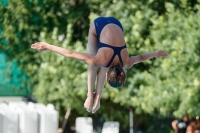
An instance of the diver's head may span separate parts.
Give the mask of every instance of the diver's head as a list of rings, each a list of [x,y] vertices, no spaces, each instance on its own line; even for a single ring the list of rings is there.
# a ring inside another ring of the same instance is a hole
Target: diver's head
[[[124,71],[121,65],[115,65],[117,66],[113,66],[108,69],[107,74],[107,81],[110,86],[114,88],[118,88],[122,87],[125,83],[126,79],[126,76]]]

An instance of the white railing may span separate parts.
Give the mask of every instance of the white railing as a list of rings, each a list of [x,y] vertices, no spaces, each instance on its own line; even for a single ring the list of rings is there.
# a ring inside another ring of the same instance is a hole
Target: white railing
[[[38,103],[29,103],[27,104],[23,102],[9,102],[8,104],[2,103],[0,103],[0,133],[57,133],[58,125],[58,113],[54,108],[53,104],[49,104],[46,106],[42,104]]]

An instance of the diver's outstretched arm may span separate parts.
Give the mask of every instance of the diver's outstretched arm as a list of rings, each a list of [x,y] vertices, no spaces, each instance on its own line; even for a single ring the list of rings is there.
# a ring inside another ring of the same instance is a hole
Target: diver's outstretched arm
[[[69,50],[65,48],[60,47],[48,44],[49,43],[42,42],[38,42],[33,44],[32,43],[31,48],[36,49],[39,51],[43,51],[48,50],[58,53],[69,58],[73,58],[79,60],[84,61],[89,64],[97,66],[95,65],[101,65],[97,58],[95,58],[97,57],[90,54],[76,52]]]
[[[124,67],[126,68],[130,68],[135,64],[142,62],[143,62],[152,58],[157,57],[155,58],[163,57],[167,57],[168,55],[169,54],[165,51],[161,50],[156,50],[158,51],[143,54],[135,56],[131,56],[127,61],[127,62]]]

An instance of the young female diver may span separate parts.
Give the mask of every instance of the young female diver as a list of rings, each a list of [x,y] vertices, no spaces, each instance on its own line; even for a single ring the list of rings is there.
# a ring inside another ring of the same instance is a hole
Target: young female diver
[[[126,45],[123,33],[123,29],[121,24],[116,18],[112,17],[97,17],[94,21],[90,26],[88,37],[88,46],[89,54],[76,52],[63,48],[56,46],[43,42],[38,42],[31,45],[31,48],[36,49],[39,51],[49,50],[60,54],[66,56],[66,57],[84,61],[89,64],[88,67],[88,89],[87,98],[84,104],[84,106],[88,112],[95,113],[100,107],[100,100],[102,89],[104,85],[106,78],[108,83],[111,87],[118,88],[124,84],[126,79],[126,75],[123,69],[131,68],[134,64],[138,63],[143,62],[154,57],[163,57],[168,56],[167,52],[162,50],[158,50],[154,52],[147,53],[135,56],[129,56]],[[96,87],[96,92],[93,92],[96,80],[97,80]]]

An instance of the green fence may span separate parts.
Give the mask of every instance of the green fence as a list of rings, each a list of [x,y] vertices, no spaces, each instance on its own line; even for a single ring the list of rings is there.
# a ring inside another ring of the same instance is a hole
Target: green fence
[[[4,5],[2,6],[7,6],[8,5],[8,1],[6,0],[0,0],[0,4]]]
[[[14,61],[9,62],[6,60],[6,56],[2,53],[0,53],[0,96],[29,96],[30,94],[29,84],[29,80],[28,76],[21,71],[18,67]]]

